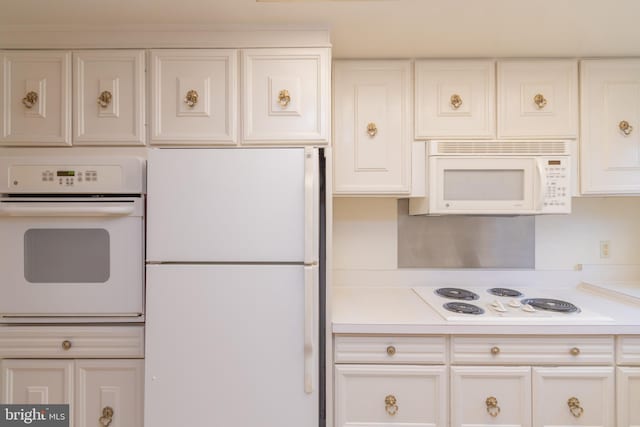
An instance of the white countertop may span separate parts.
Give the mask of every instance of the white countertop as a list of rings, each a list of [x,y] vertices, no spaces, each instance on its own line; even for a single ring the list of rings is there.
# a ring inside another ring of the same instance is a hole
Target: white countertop
[[[633,300],[625,302],[619,298],[610,298],[592,287],[579,285],[574,288],[575,298],[571,301],[582,307],[588,308],[610,317],[612,321],[588,321],[583,324],[563,324],[562,320],[534,324],[512,324],[503,320],[498,322],[456,321],[447,321],[418,296],[411,287],[337,287],[333,289],[332,308],[333,333],[340,334],[486,334],[549,335],[572,334],[580,335],[617,334],[640,334],[640,302]]]

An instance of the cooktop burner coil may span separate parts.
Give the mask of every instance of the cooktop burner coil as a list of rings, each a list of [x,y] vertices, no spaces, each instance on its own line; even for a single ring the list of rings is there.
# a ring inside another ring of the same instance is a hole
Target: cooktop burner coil
[[[481,308],[475,305],[462,302],[450,302],[442,305],[446,310],[454,312],[463,314],[480,315],[484,313],[484,309]]]
[[[440,288],[436,289],[435,293],[443,297],[451,299],[462,300],[470,301],[479,299],[479,295],[471,291],[463,289],[457,288]]]
[[[579,308],[573,304],[562,300],[543,298],[528,298],[521,300],[521,304],[528,304],[534,308],[553,312],[568,313],[573,313],[580,312]]]
[[[512,289],[506,288],[496,287],[498,288],[492,288],[487,290],[488,293],[495,296],[506,297],[519,297],[523,295],[520,291]]]

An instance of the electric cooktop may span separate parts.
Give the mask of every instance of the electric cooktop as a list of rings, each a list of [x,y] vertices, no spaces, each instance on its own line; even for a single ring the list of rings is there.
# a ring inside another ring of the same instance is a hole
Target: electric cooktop
[[[479,322],[488,321],[526,323],[530,322],[567,323],[583,323],[591,321],[613,321],[611,318],[596,312],[577,303],[575,296],[577,291],[569,290],[504,287],[440,287],[427,286],[413,288],[414,292],[446,320],[451,321]]]

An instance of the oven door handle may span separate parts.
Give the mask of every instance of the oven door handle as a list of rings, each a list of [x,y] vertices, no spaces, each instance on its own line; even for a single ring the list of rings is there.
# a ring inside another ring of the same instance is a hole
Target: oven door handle
[[[51,217],[83,217],[87,216],[94,217],[99,217],[128,216],[134,213],[135,207],[133,203],[124,203],[104,205],[88,206],[87,205],[77,206],[26,203],[20,203],[2,202],[0,205],[0,216],[31,217],[38,217],[42,216]]]

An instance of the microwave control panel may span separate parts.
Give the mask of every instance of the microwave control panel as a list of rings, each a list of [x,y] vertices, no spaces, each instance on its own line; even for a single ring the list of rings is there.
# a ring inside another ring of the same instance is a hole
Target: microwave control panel
[[[542,213],[569,213],[571,210],[571,174],[569,157],[540,157],[542,172],[545,178],[543,182],[544,188],[541,189],[543,196]]]

